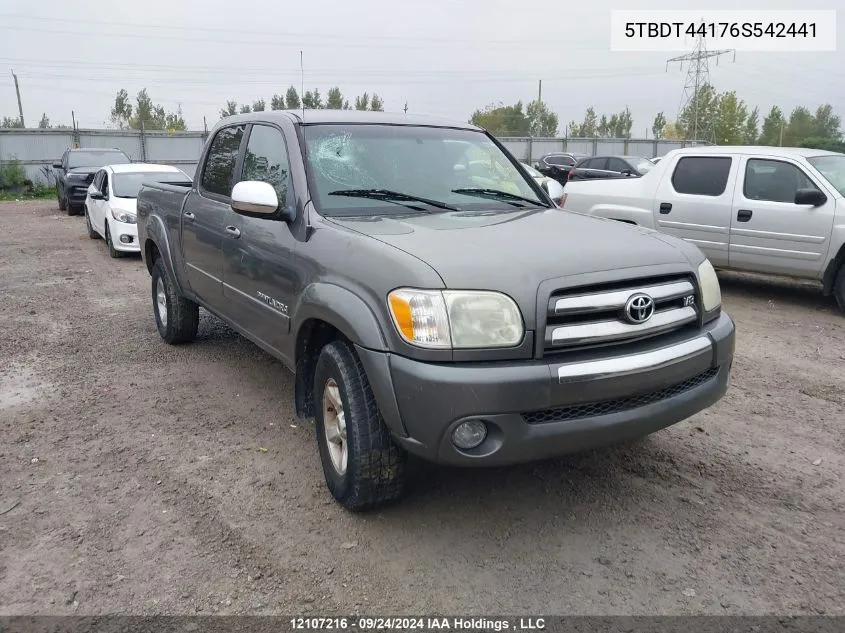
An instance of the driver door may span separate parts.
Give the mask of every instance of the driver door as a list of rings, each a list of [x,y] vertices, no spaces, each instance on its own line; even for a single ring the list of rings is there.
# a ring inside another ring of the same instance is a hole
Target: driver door
[[[95,231],[104,236],[104,217],[103,200],[96,199],[88,197],[88,213],[91,224]],[[99,170],[91,183],[98,193],[103,193],[103,184],[105,177],[105,170]]]

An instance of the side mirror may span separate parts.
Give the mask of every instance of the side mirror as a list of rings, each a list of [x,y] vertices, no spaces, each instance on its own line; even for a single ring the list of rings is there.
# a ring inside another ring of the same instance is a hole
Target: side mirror
[[[232,190],[231,197],[231,206],[234,211],[248,215],[269,216],[276,214],[279,209],[279,201],[275,189],[269,183],[261,181],[241,181],[236,184]]]
[[[620,173],[625,176],[631,176],[633,171],[626,169],[624,171],[623,169]]]
[[[53,162],[52,167],[56,169],[61,169],[62,167],[62,163],[60,162],[56,163],[54,163]]]
[[[558,207],[564,194],[564,188],[562,184],[555,180],[550,179],[547,184],[546,190],[549,196],[554,202]]]
[[[821,206],[828,200],[824,193],[817,189],[813,188],[796,189],[794,203],[797,205],[802,205]]]
[[[90,197],[95,200],[100,200],[105,199],[103,195],[93,184],[88,187],[87,192]]]

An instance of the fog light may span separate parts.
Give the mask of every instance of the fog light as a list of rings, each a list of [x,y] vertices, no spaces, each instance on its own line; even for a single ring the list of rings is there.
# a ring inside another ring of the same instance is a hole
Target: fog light
[[[127,235],[123,234],[125,235],[120,235],[120,242],[126,244],[132,243],[133,238],[131,235]]]
[[[484,422],[476,420],[472,420],[462,423],[454,430],[452,440],[455,446],[461,449],[467,450],[477,447],[483,442],[487,435],[487,428]]]

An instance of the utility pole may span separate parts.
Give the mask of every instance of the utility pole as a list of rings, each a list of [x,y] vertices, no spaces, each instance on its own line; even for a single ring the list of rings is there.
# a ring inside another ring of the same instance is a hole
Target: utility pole
[[[780,131],[779,146],[783,147],[783,137],[784,125],[784,121],[782,118],[781,122]]]
[[[405,114],[407,113],[408,109],[408,105],[407,101],[406,101],[403,109]]]
[[[539,80],[538,97],[538,101],[541,102],[542,102],[542,79]]]
[[[704,35],[697,38],[694,50],[690,53],[668,59],[666,63],[667,72],[670,62],[680,62],[682,68],[684,61],[689,61],[682,99],[678,112],[678,121],[685,109],[691,104],[693,108],[693,140],[698,140],[699,128],[699,122],[705,113],[699,111],[700,106],[699,91],[710,83],[709,74],[709,65],[708,60],[715,57],[718,65],[718,59],[722,54],[732,53],[735,62],[736,51],[732,49],[727,49],[708,51],[706,47]],[[709,138],[711,130],[703,128],[702,133]]]
[[[18,103],[20,123],[22,128],[26,128],[25,124],[19,87],[18,79],[13,69],[11,71],[14,81],[17,98],[17,103]]]

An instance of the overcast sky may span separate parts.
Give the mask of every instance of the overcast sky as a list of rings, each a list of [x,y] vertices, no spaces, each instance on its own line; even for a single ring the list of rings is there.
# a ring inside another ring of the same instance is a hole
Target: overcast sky
[[[559,116],[562,128],[571,120],[581,120],[588,105],[608,114],[630,107],[634,117],[634,136],[644,136],[656,113],[663,110],[671,121],[677,114],[685,76],[676,63],[666,71],[666,53],[610,53],[610,9],[632,8],[629,2],[526,2],[520,9],[514,0],[311,0],[293,1],[240,0],[223,4],[210,0],[149,0],[130,2],[1,0],[0,13],[0,117],[18,115],[11,68],[18,74],[26,123],[33,128],[44,112],[53,123],[70,124],[72,109],[82,127],[102,127],[107,122],[116,91],[123,87],[132,95],[145,86],[154,101],[174,111],[180,103],[189,129],[202,129],[204,115],[211,126],[228,98],[248,102],[283,91],[292,84],[300,88],[299,51],[304,51],[305,89],[339,87],[350,101],[362,91],[381,94],[387,110],[400,110],[407,100],[409,111],[468,120],[473,110],[492,102],[526,102],[536,97],[539,79],[543,79],[543,98]],[[837,53],[739,53],[711,62],[711,81],[718,90],[732,90],[762,114],[775,104],[788,112],[798,104],[814,108],[828,102],[845,119],[845,42],[840,34]],[[639,2],[636,8],[839,9],[837,33],[844,33],[845,9],[840,0],[805,2],[723,2],[676,0],[669,2]]]

